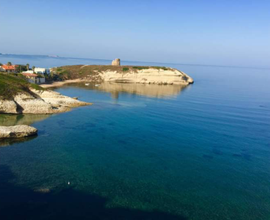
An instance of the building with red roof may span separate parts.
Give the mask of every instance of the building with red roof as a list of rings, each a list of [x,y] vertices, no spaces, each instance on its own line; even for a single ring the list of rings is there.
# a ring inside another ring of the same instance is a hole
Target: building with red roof
[[[17,65],[8,65],[4,64],[0,67],[6,72],[11,73],[15,73],[16,71],[16,69]]]
[[[22,72],[22,75],[25,76],[30,83],[40,84],[45,83],[45,78],[43,76],[35,74],[33,71],[29,70],[29,71]]]

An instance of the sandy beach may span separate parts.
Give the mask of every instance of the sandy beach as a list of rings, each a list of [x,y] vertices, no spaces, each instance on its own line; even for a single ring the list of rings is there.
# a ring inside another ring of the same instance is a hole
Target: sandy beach
[[[44,88],[60,87],[66,84],[73,83],[85,82],[87,80],[79,79],[76,79],[72,80],[67,80],[58,82],[54,82],[51,84],[41,84],[40,86]]]

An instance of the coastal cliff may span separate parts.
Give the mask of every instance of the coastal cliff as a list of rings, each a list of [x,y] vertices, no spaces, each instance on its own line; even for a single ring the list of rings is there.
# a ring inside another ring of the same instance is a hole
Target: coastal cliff
[[[185,73],[179,70],[172,68],[167,67],[149,66],[126,66],[104,65],[76,65],[72,66],[64,66],[52,69],[53,73],[63,80],[69,80],[80,79],[84,81],[95,82],[105,82],[128,83],[155,84],[164,85],[164,84],[175,85],[186,85],[191,84],[194,82],[192,78]]]
[[[76,100],[76,99],[65,96],[53,91],[40,90],[36,90],[32,89],[31,93],[25,94],[27,93],[20,93],[14,96],[13,100],[0,100],[0,113],[23,114],[49,114],[65,112],[70,110],[71,108],[80,106],[91,105],[88,103]]]
[[[151,67],[134,71],[132,67],[129,71],[129,68],[127,66],[128,70],[125,71],[121,73],[122,72],[112,71],[110,70],[104,71],[100,73],[100,77],[106,82],[126,83],[130,83],[153,84],[160,84],[181,85],[187,85],[193,83],[193,79],[183,72],[180,71],[172,68],[157,68]]]
[[[90,103],[82,102],[72,98],[65,96],[53,91],[43,89],[37,85],[29,83],[22,78],[18,76],[9,74],[0,74],[0,113],[11,114],[49,114],[65,112],[71,109],[69,108],[81,106],[90,105]]]

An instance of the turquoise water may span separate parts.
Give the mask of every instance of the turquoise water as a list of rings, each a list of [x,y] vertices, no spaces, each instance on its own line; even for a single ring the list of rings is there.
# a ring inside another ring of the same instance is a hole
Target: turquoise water
[[[74,109],[69,112],[48,117],[44,116],[36,117],[0,116],[0,123],[7,125],[26,122],[40,129],[38,137],[18,142],[4,142],[0,148],[0,213],[1,219],[128,219],[208,219],[246,219],[270,219],[270,69],[231,68],[221,67],[182,65],[169,65],[185,72],[194,78],[195,83],[185,88],[166,86],[152,86],[116,85],[86,86],[82,83],[55,89],[63,94],[94,103],[93,105]]]

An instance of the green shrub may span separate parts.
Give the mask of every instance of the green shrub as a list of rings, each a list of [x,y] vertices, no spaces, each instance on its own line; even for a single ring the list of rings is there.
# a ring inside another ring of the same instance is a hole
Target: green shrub
[[[183,77],[182,75],[182,79],[185,81],[189,80],[188,79],[188,77],[184,75]]]
[[[143,69],[149,69],[149,67],[145,66],[133,66],[134,69],[142,70]]]
[[[0,97],[3,99],[11,100],[13,97],[19,93],[31,93],[30,89],[28,88],[31,88],[39,90],[44,90],[43,88],[35,84],[33,84],[29,83],[23,75],[19,74],[6,74],[0,73]]]

